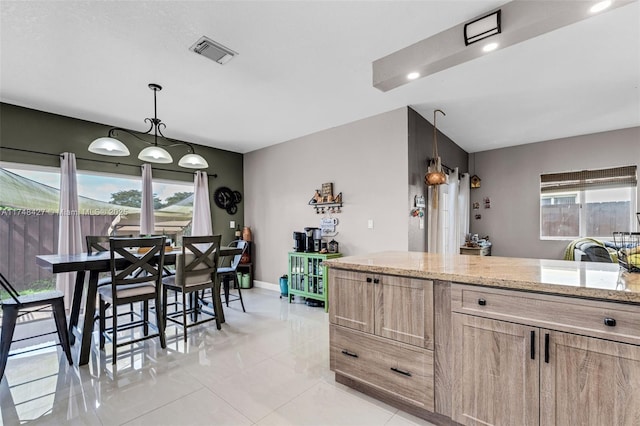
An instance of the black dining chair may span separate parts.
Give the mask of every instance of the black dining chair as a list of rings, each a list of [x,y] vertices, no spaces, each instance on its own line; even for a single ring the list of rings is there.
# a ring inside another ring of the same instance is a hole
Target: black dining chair
[[[166,347],[161,296],[165,243],[165,237],[156,237],[152,238],[110,238],[111,285],[98,288],[99,299],[100,349],[104,349],[106,340],[110,340],[112,344],[112,365],[117,362],[117,348],[155,337],[159,337],[162,349]],[[142,302],[142,318],[119,324],[119,317],[124,316],[129,316],[130,312],[118,314],[118,306]],[[143,336],[138,338],[133,337],[125,342],[118,342],[118,331],[129,330],[138,327],[143,327]],[[156,319],[156,325],[149,321],[149,301],[154,301],[154,308]],[[106,327],[107,319],[106,311],[109,304],[112,310],[110,329]],[[149,335],[149,328],[155,329],[155,333]],[[130,247],[138,247],[138,250],[132,252]]]
[[[38,311],[52,310],[59,342],[53,346],[61,345],[67,358],[69,365],[73,365],[67,328],[67,324],[64,303],[64,294],[60,291],[56,290],[25,295],[20,295],[0,272],[0,285],[10,297],[0,300],[3,314],[2,321],[2,330],[0,338],[0,380],[2,379],[9,356],[18,354],[9,354],[11,343],[43,336],[54,333],[46,333],[12,341],[18,318]],[[37,349],[32,349],[19,352],[20,354],[32,351]]]
[[[163,301],[163,310],[165,317],[165,327],[168,320],[183,326],[183,341],[187,342],[187,328],[210,321],[215,320],[217,329],[221,329],[219,314],[216,310],[216,304],[212,303],[214,313],[210,314],[201,309],[198,296],[200,292],[209,289],[213,296],[216,288],[217,268],[220,250],[221,234],[212,236],[199,236],[183,237],[181,256],[176,256],[176,264],[175,275],[164,277],[162,281],[164,290]],[[176,294],[173,304],[168,303],[168,290],[173,290]],[[173,306],[173,312],[168,313],[168,306]],[[198,314],[207,315],[198,321]],[[181,302],[178,298],[177,293],[181,293]],[[191,315],[191,322],[188,321],[187,317]],[[187,300],[187,295],[191,301],[190,305]]]
[[[221,280],[224,293],[226,306],[228,307],[230,302],[236,301],[240,300],[243,312],[246,312],[243,301],[240,283],[237,276],[237,269],[242,257],[246,251],[248,247],[247,241],[241,240],[236,240],[229,243],[229,247],[235,247],[242,250],[241,253],[234,255],[229,266],[224,267],[220,267],[217,269],[218,279]],[[230,294],[230,281],[234,281],[234,286],[237,290],[237,296]]]

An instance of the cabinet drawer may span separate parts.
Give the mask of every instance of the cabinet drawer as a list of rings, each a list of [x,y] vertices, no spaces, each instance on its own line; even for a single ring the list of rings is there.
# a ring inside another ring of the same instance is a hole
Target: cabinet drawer
[[[640,306],[526,292],[457,284],[451,286],[452,311],[526,324],[562,331],[635,344],[640,344]]]
[[[330,333],[330,356],[331,370],[370,385],[389,393],[400,399],[413,405],[432,411],[434,410],[433,369],[433,352],[421,349],[336,326],[331,324]]]

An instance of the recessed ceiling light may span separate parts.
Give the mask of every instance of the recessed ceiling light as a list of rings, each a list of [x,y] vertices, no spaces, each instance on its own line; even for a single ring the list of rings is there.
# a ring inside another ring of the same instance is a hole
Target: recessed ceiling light
[[[421,76],[420,75],[418,72],[412,72],[407,75],[407,79],[412,80],[414,80]]]
[[[485,52],[489,52],[494,50],[497,49],[498,45],[499,44],[494,42],[488,44],[483,47],[483,51]]]
[[[611,0],[604,0],[606,1],[601,1],[597,3],[590,8],[590,12],[593,13],[597,13],[602,11],[606,9],[610,6],[611,6],[612,2]]]

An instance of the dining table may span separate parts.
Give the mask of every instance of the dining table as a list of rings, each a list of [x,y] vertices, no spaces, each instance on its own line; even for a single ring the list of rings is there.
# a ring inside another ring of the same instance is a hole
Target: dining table
[[[87,365],[90,359],[91,343],[94,325],[94,314],[96,307],[96,301],[99,273],[111,271],[111,260],[109,251],[89,253],[37,255],[36,260],[37,265],[55,274],[73,272],[77,272],[72,298],[72,302],[69,323],[69,336],[71,345],[75,344],[76,336],[80,341],[80,348],[78,360],[78,365]],[[225,322],[224,313],[220,296],[220,286],[217,279],[212,298],[221,323]],[[182,249],[174,248],[170,251],[166,251],[164,257],[164,265],[175,265],[177,256],[182,254]],[[222,246],[220,250],[220,258],[241,254],[242,249],[234,247]],[[116,255],[116,269],[122,269],[127,266],[128,261]],[[82,328],[79,328],[79,318],[83,299],[85,303],[85,313]],[[89,272],[89,280],[85,283],[86,272]]]

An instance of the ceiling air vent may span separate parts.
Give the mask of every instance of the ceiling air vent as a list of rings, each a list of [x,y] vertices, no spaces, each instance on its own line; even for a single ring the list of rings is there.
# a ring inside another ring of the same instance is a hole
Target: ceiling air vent
[[[223,65],[230,61],[234,56],[238,55],[238,53],[204,36],[203,35],[195,44],[190,47],[191,50],[220,64]]]

